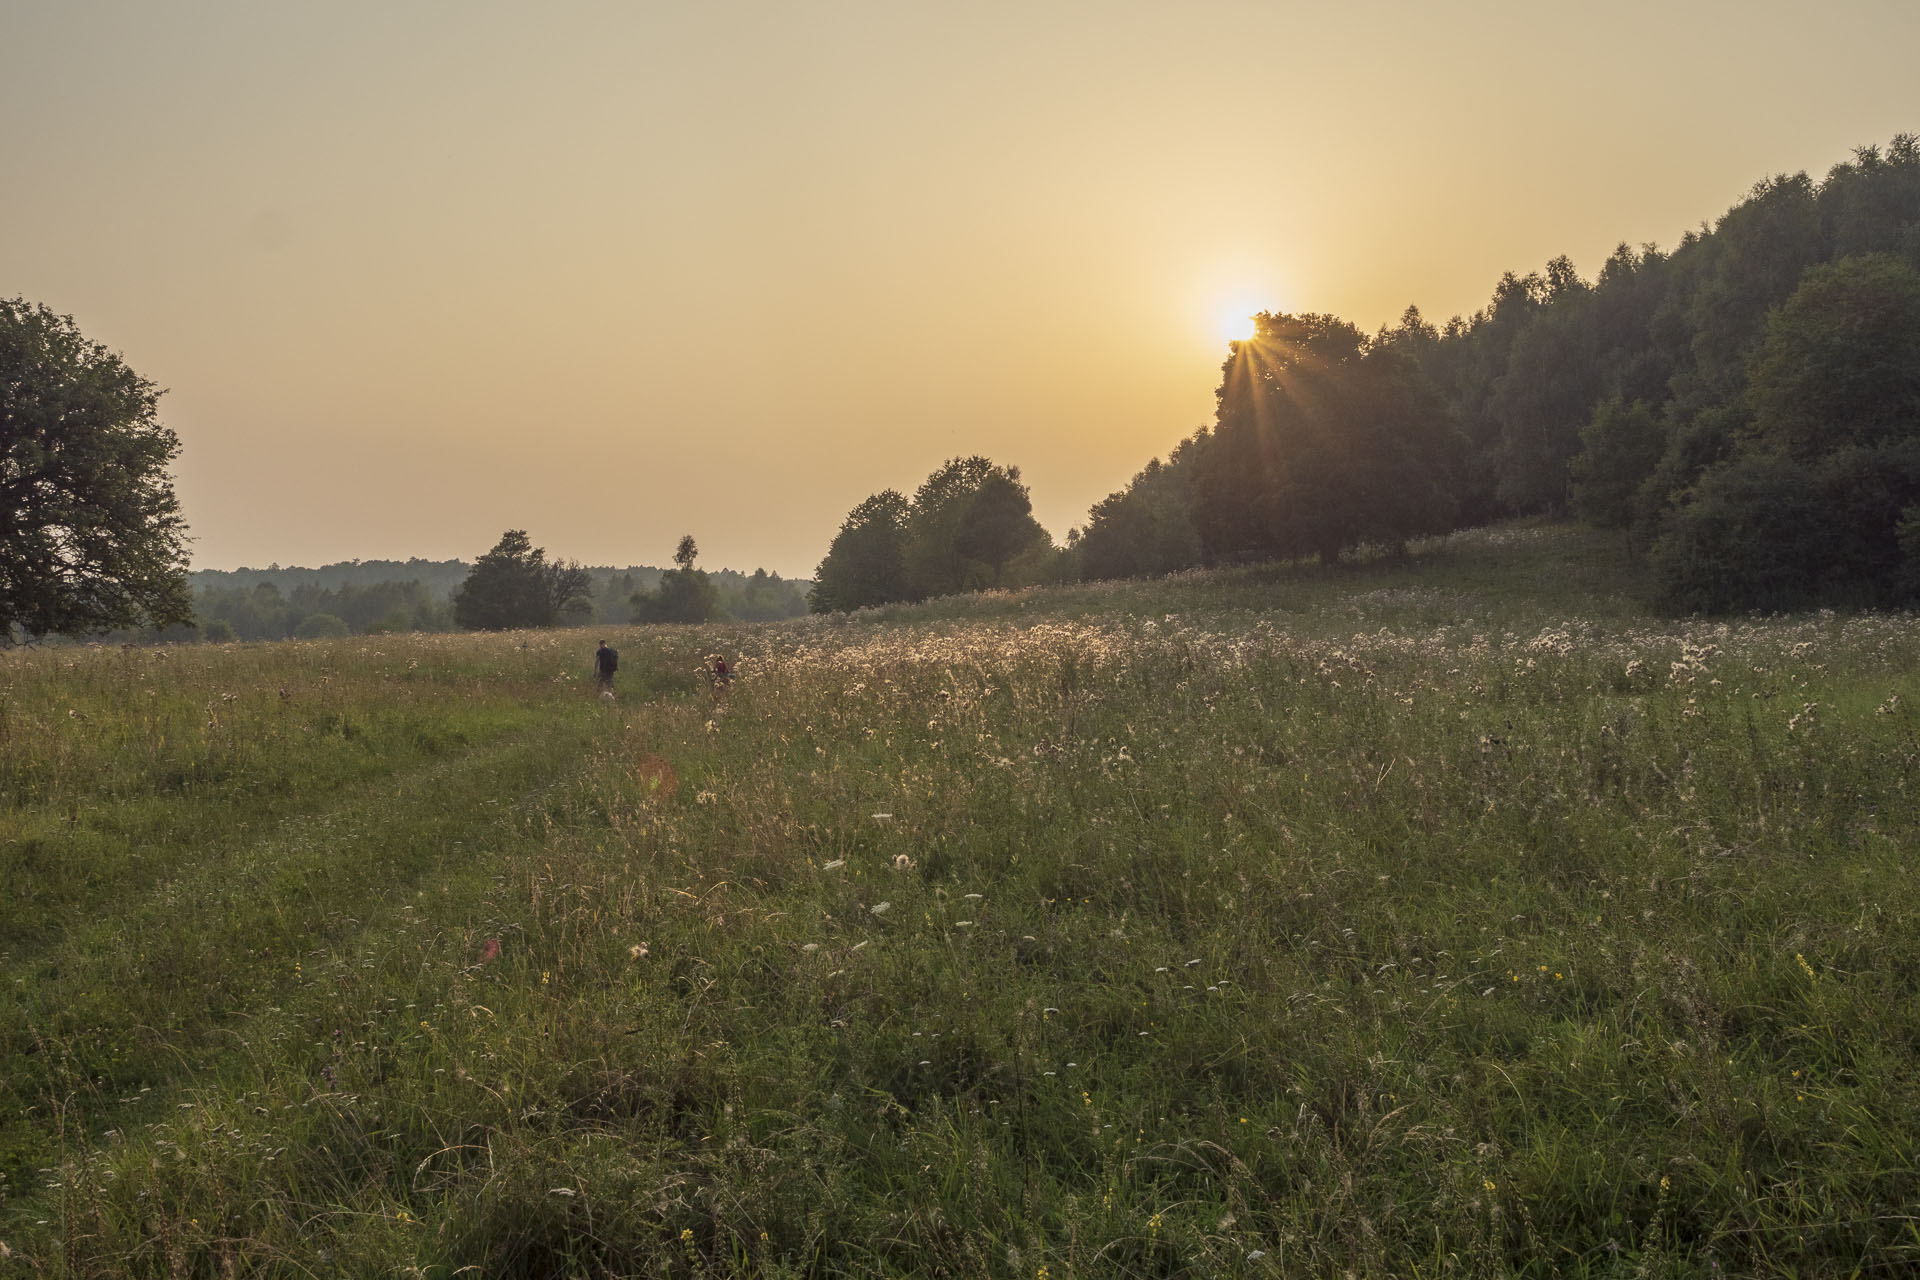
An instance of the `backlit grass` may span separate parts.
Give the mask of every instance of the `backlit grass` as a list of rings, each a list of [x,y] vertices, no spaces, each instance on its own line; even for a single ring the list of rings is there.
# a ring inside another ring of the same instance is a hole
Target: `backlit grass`
[[[1916,1263],[1920,904],[1911,873],[1919,625],[1905,616],[1653,624],[1572,532],[1521,527],[1429,545],[1407,565],[1245,571],[1001,597],[762,628],[657,629],[623,635],[619,700],[593,697],[585,633],[151,651],[49,650],[0,658],[6,700],[0,1230],[16,1265],[56,1274],[915,1275],[1899,1275]],[[733,688],[718,699],[697,673],[707,652],[738,656]]]

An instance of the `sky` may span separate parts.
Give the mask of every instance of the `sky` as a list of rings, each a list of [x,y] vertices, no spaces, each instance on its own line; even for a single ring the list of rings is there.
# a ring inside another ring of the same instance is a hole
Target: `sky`
[[[1482,307],[1503,270],[1532,271],[1563,252],[1589,277],[1618,242],[1670,246],[1774,173],[1823,173],[1859,146],[1920,130],[1920,7],[1909,0],[1367,3],[914,3],[427,3],[0,2],[0,295],[47,304],[166,390],[161,417],[183,440],[175,479],[199,569],[481,554],[511,528],[558,556],[596,564],[667,563],[681,534],[697,537],[702,564],[809,577],[850,508],[875,491],[912,489],[946,458],[977,453],[1018,467],[1054,537],[1210,417],[1230,326],[1256,310],[1332,312],[1372,331],[1415,303],[1434,321]]]

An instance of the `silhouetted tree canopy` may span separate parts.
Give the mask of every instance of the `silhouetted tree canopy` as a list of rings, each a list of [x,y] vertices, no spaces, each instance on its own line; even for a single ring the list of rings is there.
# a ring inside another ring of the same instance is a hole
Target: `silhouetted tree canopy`
[[[1050,542],[1045,532],[1031,516],[1030,498],[1016,467],[1001,467],[977,455],[948,460],[917,489],[907,516],[906,567],[915,598],[944,595],[1001,585],[1007,563],[1021,552]]]
[[[576,563],[547,562],[543,549],[533,547],[525,531],[508,530],[491,550],[482,555],[453,598],[454,619],[465,628],[490,630],[553,626],[561,619],[563,607],[573,599],[591,594],[591,576]]]
[[[1552,261],[1540,290],[1542,304],[1508,350],[1506,374],[1495,383],[1486,408],[1498,427],[1498,448],[1494,461],[1497,499],[1513,511],[1564,514],[1569,507],[1568,464],[1580,448],[1580,433],[1605,382],[1597,360],[1595,295],[1564,256]]]
[[[689,534],[680,539],[674,556],[675,568],[664,572],[656,590],[635,593],[631,601],[634,620],[643,623],[698,623],[710,621],[719,616],[718,593],[706,573],[694,567],[698,552],[694,538]]]
[[[1054,572],[1052,540],[1032,516],[1030,496],[1015,467],[999,466],[981,455],[948,460],[922,483],[910,502],[890,489],[867,499],[850,513],[818,569],[810,603],[817,613],[1038,581]]]
[[[178,438],[156,418],[160,390],[130,370],[118,355],[85,338],[71,319],[17,298],[0,300],[0,647],[57,633],[81,634],[142,625],[161,627],[188,622],[193,614],[186,586],[186,534],[167,468],[180,450]]]
[[[866,499],[849,513],[817,570],[809,601],[813,612],[847,611],[913,598],[905,566],[910,502],[891,488]]]
[[[990,574],[989,586],[1000,586],[1010,561],[1027,548],[1046,540],[1046,534],[1032,517],[1028,489],[1018,481],[1018,468],[992,468],[981,479],[962,515],[955,537],[955,548],[963,559],[986,567]]]
[[[1398,546],[1411,536],[1450,527],[1458,501],[1461,442],[1443,402],[1417,364],[1387,340],[1370,343],[1355,327],[1333,316],[1273,314],[1256,316],[1256,336],[1235,345],[1223,368],[1216,427],[1194,461],[1191,513],[1205,553],[1210,560],[1316,555],[1329,562],[1347,548],[1369,541]]]
[[[1310,555],[1331,559],[1360,541],[1391,545],[1415,534],[1523,514],[1572,515],[1628,532],[1628,553],[1647,556],[1654,594],[1670,608],[1711,610],[1920,599],[1920,497],[1912,443],[1920,427],[1920,316],[1914,282],[1920,263],[1920,140],[1903,133],[1885,149],[1864,146],[1817,183],[1803,173],[1762,180],[1712,227],[1686,234],[1672,251],[1620,244],[1589,283],[1563,255],[1536,272],[1503,274],[1482,311],[1435,326],[1414,307],[1370,339],[1336,316],[1265,315],[1224,364],[1215,423],[1096,506],[1072,550],[1084,577],[1152,575],[1207,561]]]
[[[1089,579],[1159,576],[1197,565],[1202,559],[1201,541],[1193,523],[1191,487],[1195,460],[1211,438],[1204,428],[1177,446],[1165,463],[1153,459],[1123,490],[1108,496],[1092,508],[1087,526],[1074,547],[1082,576]]]

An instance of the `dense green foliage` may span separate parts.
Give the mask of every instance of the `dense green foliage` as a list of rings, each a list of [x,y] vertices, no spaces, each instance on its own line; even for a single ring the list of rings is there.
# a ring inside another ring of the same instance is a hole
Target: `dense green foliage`
[[[1752,356],[1744,417],[1723,457],[1701,471],[1688,489],[1669,494],[1652,560],[1665,597],[1676,608],[1713,611],[1755,605],[1786,607],[1815,603],[1883,603],[1913,600],[1912,579],[1920,564],[1910,560],[1897,535],[1899,522],[1920,505],[1920,271],[1887,255],[1866,255],[1815,268],[1768,322],[1763,342]]]
[[[1569,466],[1575,514],[1601,528],[1629,527],[1634,517],[1636,497],[1646,478],[1658,467],[1667,441],[1657,414],[1643,399],[1625,404],[1617,396],[1599,404],[1581,433],[1582,449]]]
[[[634,621],[652,623],[701,623],[713,621],[720,613],[718,594],[707,574],[696,568],[697,544],[691,535],[684,535],[678,544],[674,558],[675,568],[664,572],[657,589],[635,593],[630,600]]]
[[[969,598],[761,628],[660,626],[622,634],[621,699],[592,696],[589,632],[397,637],[222,649],[45,649],[0,655],[0,857],[0,1236],[27,1274],[814,1275],[1674,1276],[1889,1276],[1914,1270],[1920,1023],[1920,888],[1913,879],[1920,630],[1904,616],[1653,624],[1636,614],[1597,534],[1518,526],[1412,545],[1408,558],[1309,572],[1279,566]],[[698,674],[711,651],[740,655],[724,700]]]
[[[1410,537],[1452,528],[1457,509],[1460,440],[1438,396],[1414,363],[1387,343],[1370,344],[1357,329],[1332,317],[1261,314],[1253,338],[1236,344],[1223,370],[1216,427],[1197,451],[1191,488],[1193,522],[1207,561],[1317,556],[1326,564],[1365,541],[1399,547]]]
[[[250,588],[201,587],[195,598],[195,613],[204,631],[211,635],[213,622],[225,623],[230,637],[245,640],[278,640],[294,635],[308,616],[323,613],[338,617],[357,635],[386,631],[447,631],[455,627],[450,603],[432,596],[423,582],[377,581],[369,585],[344,584],[330,589],[304,584],[285,596],[270,580]]]
[[[435,632],[457,630],[449,598],[474,568],[464,561],[414,561],[353,561],[313,569],[275,566],[265,570],[195,571],[189,575],[200,639],[278,640],[294,636],[307,614],[324,611],[344,620],[353,634],[417,631]],[[807,613],[806,583],[789,581],[760,568],[749,574],[731,570],[705,571],[714,591],[717,616],[742,621],[772,621]],[[657,589],[664,573],[644,565],[618,569],[603,566],[585,568],[587,588],[570,600],[561,620],[571,625],[634,622],[633,597]],[[194,632],[183,630],[162,632],[157,638],[173,640],[195,639]]]
[[[848,514],[818,569],[809,599],[815,612],[846,611],[910,599],[914,595],[906,564],[910,502],[896,491],[888,489],[866,499]]]
[[[1898,600],[1906,574],[1894,529],[1917,493],[1908,440],[1920,430],[1920,279],[1920,142],[1903,134],[1885,151],[1864,147],[1817,184],[1802,174],[1765,181],[1709,231],[1687,236],[1672,253],[1621,246],[1589,286],[1561,259],[1543,276],[1504,280],[1489,309],[1420,346],[1416,355],[1447,395],[1478,455],[1467,506],[1490,513],[1574,510],[1599,523],[1630,528],[1632,547],[1647,554],[1657,600],[1676,612]]]
[[[1093,506],[1086,529],[1073,545],[1081,577],[1092,580],[1132,577],[1156,577],[1200,564],[1204,550],[1194,525],[1192,492],[1194,462],[1208,442],[1208,433],[1201,432],[1181,443],[1163,464],[1156,458],[1123,489]]]
[[[891,489],[866,499],[849,514],[818,569],[810,601],[815,612],[832,612],[1005,586],[1030,584],[1048,577],[1054,567],[1051,538],[1032,516],[1028,488],[1020,482],[1018,468],[996,465],[983,456],[951,459],[928,476],[910,502]]]
[[[759,567],[751,575],[725,570],[708,572],[718,594],[718,617],[738,621],[771,621],[801,617],[809,611],[808,593],[811,585],[805,580],[789,580]]]
[[[430,597],[447,601],[472,571],[472,564],[457,559],[438,561],[415,557],[404,560],[355,560],[336,562],[313,568],[272,564],[265,568],[243,568],[231,570],[196,569],[188,575],[189,586],[197,593],[252,590],[264,582],[272,585],[280,594],[291,597],[303,588],[319,591],[337,591],[344,587],[369,588],[392,584],[418,583]]]
[[[569,617],[568,605],[590,593],[590,575],[575,562],[546,561],[544,548],[534,548],[524,530],[508,530],[491,550],[482,555],[452,599],[455,621],[469,629],[494,630],[551,626],[566,622],[584,622],[590,618]]]
[[[167,468],[180,450],[177,436],[156,417],[160,390],[128,368],[118,355],[85,338],[71,319],[23,300],[0,298],[0,648],[58,633],[85,634],[145,624],[164,627],[191,617],[185,584],[186,536]]]

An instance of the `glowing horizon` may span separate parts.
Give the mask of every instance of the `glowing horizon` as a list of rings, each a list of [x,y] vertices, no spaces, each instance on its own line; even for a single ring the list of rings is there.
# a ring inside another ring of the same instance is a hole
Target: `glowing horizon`
[[[163,417],[184,440],[178,487],[201,567],[477,556],[513,527],[556,555],[592,563],[665,563],[682,532],[697,536],[704,564],[808,576],[850,507],[883,487],[910,490],[947,456],[980,453],[1021,468],[1042,522],[1060,539],[1095,503],[1211,417],[1229,324],[1262,310],[1334,313],[1370,332],[1415,303],[1435,322],[1483,306],[1502,270],[1531,271],[1564,252],[1590,277],[1618,242],[1672,244],[1774,172],[1824,171],[1856,147],[1920,128],[1908,59],[1920,12],[1882,0],[1848,0],[1813,26],[1787,5],[1614,6],[1549,12],[1501,3],[1379,14],[1259,3],[990,5],[951,11],[856,3],[815,10],[761,3],[721,10],[579,4],[536,11],[500,2],[271,8],[198,0],[158,8],[123,2],[12,8],[0,52],[9,200],[0,206],[0,292],[48,304],[164,388]],[[1793,94],[1750,74],[1752,66],[1794,67]]]

